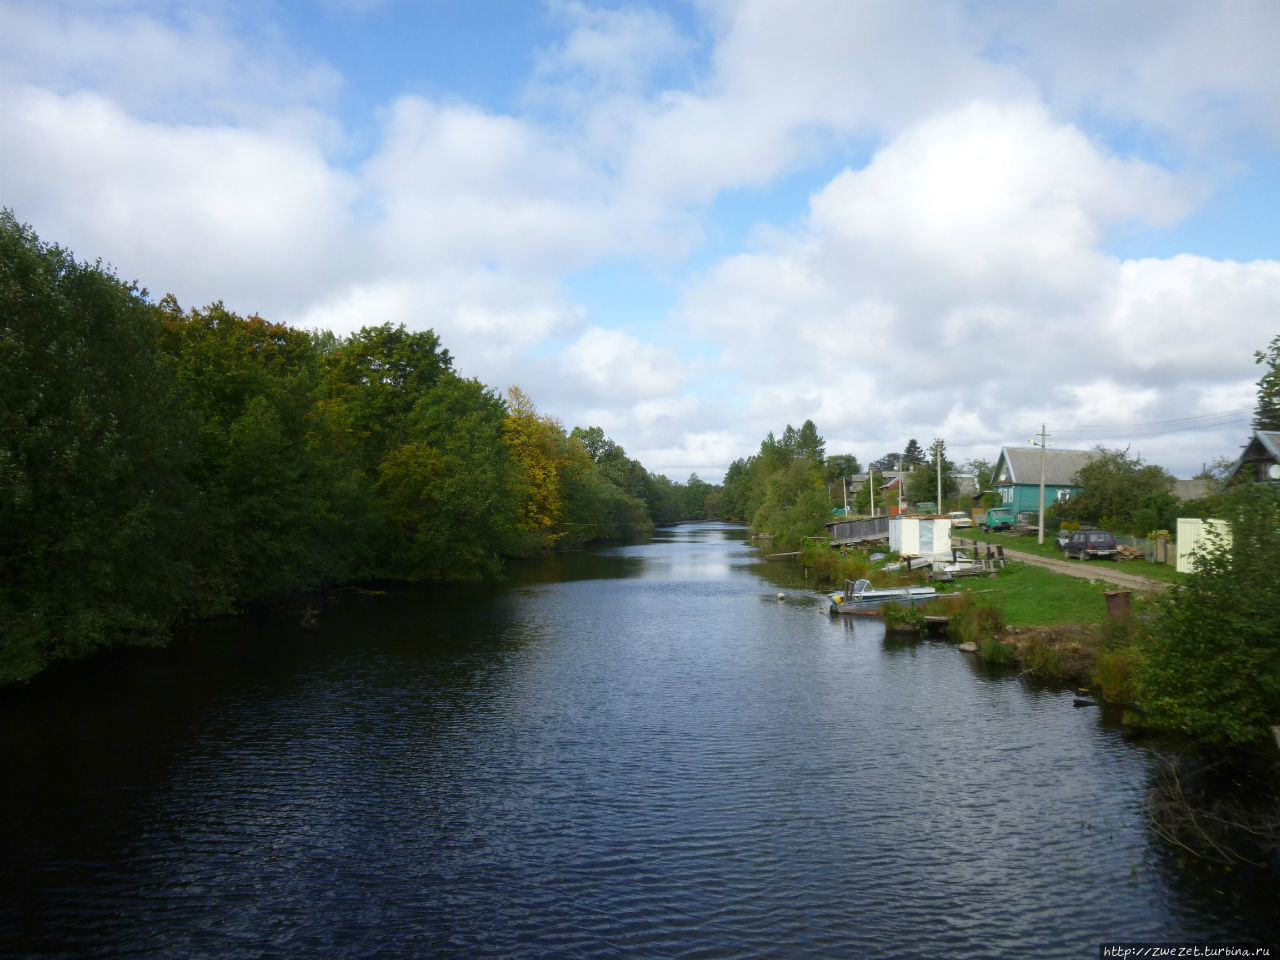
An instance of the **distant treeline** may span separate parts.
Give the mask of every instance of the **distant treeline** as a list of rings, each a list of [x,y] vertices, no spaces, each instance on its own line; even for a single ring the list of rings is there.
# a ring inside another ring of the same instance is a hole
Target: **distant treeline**
[[[651,474],[597,427],[567,431],[514,386],[506,398],[457,372],[435,333],[388,325],[367,327],[346,338],[235,315],[219,304],[185,313],[170,296],[156,302],[100,265],[79,262],[0,210],[0,683],[29,677],[53,660],[83,655],[103,645],[164,637],[175,622],[219,614],[328,583],[375,579],[452,580],[496,576],[506,559],[595,540],[643,536],[657,523],[706,517],[716,489],[694,477],[685,485]]]
[[[730,466],[715,502],[722,516],[749,521],[754,532],[773,535],[776,545],[790,549],[799,545],[804,537],[823,534],[825,522],[831,519],[831,507],[842,503],[843,478],[859,472],[857,457],[847,454],[826,456],[824,442],[812,420],[806,420],[798,430],[788,424],[779,439],[769,432],[756,455],[734,461]]]

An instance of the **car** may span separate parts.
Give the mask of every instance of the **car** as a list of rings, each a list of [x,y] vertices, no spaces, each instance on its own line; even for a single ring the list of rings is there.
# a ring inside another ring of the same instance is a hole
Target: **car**
[[[967,528],[973,526],[973,522],[968,513],[961,511],[950,512],[949,516],[952,528]]]
[[[1064,557],[1075,557],[1083,561],[1091,559],[1114,559],[1118,553],[1118,547],[1113,533],[1097,530],[1082,530],[1074,532],[1063,548]]]
[[[998,529],[1009,529],[1017,519],[1014,509],[1008,506],[1001,507],[992,507],[987,510],[982,524],[986,530],[991,531]]]

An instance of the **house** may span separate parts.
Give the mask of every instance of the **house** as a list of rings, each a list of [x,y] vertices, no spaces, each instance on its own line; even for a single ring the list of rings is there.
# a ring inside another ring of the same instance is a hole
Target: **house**
[[[895,514],[901,512],[900,503],[902,482],[908,471],[900,470],[875,471],[875,475],[882,483],[877,489],[876,495],[875,514],[880,515]],[[861,490],[869,480],[871,473],[864,472],[851,475],[848,479],[848,489],[851,496]]]
[[[993,487],[1000,495],[1002,505],[1013,507],[1016,513],[1039,512],[1042,452],[1040,447],[1003,447],[993,470]],[[1043,453],[1045,500],[1046,507],[1057,501],[1064,501],[1082,489],[1076,481],[1078,471],[1098,455],[1096,451],[1045,449]]]
[[[1256,431],[1246,446],[1230,475],[1232,479],[1237,478],[1257,483],[1265,483],[1280,484],[1280,432],[1266,431]]]
[[[1219,481],[1207,479],[1175,479],[1172,493],[1180,501],[1184,501],[1205,499],[1219,489]]]

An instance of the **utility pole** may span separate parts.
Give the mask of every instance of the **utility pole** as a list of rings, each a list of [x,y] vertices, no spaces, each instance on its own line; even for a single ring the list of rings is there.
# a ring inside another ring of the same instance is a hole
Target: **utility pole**
[[[874,495],[874,473],[868,468],[868,483],[870,491],[870,513],[873,518],[876,517]]]
[[[1041,451],[1040,464],[1039,504],[1038,521],[1038,544],[1043,545],[1044,541],[1045,482],[1045,466],[1047,439],[1046,426],[1042,422],[1042,429],[1039,443]]]
[[[942,440],[938,438],[935,443],[936,478],[937,480],[937,497],[936,508],[938,513],[942,514],[942,465],[941,454]]]

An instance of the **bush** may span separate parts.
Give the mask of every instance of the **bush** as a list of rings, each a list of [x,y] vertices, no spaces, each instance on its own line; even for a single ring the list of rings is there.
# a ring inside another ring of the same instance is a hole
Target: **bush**
[[[1104,650],[1099,652],[1093,669],[1092,680],[1093,687],[1100,691],[1102,699],[1111,703],[1130,703],[1133,699],[1132,674],[1133,674],[1132,653],[1124,650],[1108,651]]]
[[[1019,657],[1026,673],[1037,679],[1045,681],[1058,681],[1063,679],[1062,657],[1058,650],[1049,646],[1044,637],[1039,634],[1035,634],[1022,644]]]
[[[1149,723],[1182,731],[1202,740],[1229,744],[1268,739],[1270,725],[1280,724],[1280,635],[1274,626],[1280,621],[1280,489],[1251,485],[1239,488],[1228,503],[1231,538],[1214,538],[1198,551],[1197,567],[1182,586],[1174,586],[1144,648],[1137,675],[1142,705]]]
[[[923,608],[905,606],[895,601],[890,601],[881,606],[881,615],[887,630],[907,630],[919,632],[923,629],[925,613]]]
[[[964,593],[957,608],[951,617],[950,630],[951,637],[958,643],[972,642],[981,646],[999,634],[1005,627],[1001,601],[998,596],[989,594],[977,597],[970,593]]]
[[[988,637],[979,644],[979,655],[981,659],[989,663],[1000,665],[1008,664],[1013,660],[1014,656],[1012,647],[998,640],[994,637]]]

